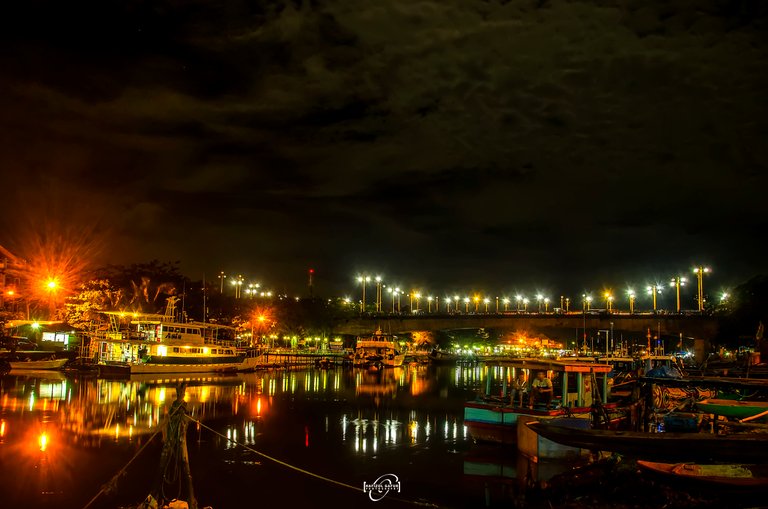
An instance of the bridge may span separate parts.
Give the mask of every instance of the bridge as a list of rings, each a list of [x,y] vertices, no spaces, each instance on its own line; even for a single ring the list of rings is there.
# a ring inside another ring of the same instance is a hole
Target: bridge
[[[596,314],[571,313],[567,314],[499,314],[403,315],[364,316],[336,322],[333,333],[337,334],[360,335],[370,334],[378,328],[387,333],[396,334],[417,331],[444,331],[480,328],[535,331],[544,333],[558,329],[580,330],[582,335],[585,328],[588,334],[594,334],[598,330],[610,330],[634,333],[633,336],[646,335],[649,329],[653,335],[670,336],[711,340],[715,337],[719,329],[719,320],[715,317],[696,315],[658,314],[634,314],[602,313]]]

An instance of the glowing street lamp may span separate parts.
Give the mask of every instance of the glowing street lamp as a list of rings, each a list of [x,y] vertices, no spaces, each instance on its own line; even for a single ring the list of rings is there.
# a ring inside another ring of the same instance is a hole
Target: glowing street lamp
[[[686,281],[686,277],[676,276],[671,279],[670,283],[670,287],[676,287],[676,308],[677,314],[681,312],[680,287],[685,285]]]
[[[459,303],[460,298],[458,295],[454,295],[453,299],[454,299],[455,306],[454,307],[455,312],[458,313],[460,312]]]
[[[504,305],[504,312],[506,312],[508,311],[508,307],[510,300],[510,299],[505,297],[505,298],[502,299],[502,301]]]
[[[485,313],[488,314],[488,308],[490,300],[487,298],[485,298],[484,297],[483,302],[485,305]]]
[[[521,305],[523,300],[523,296],[521,295],[516,295],[516,300],[517,306],[516,310],[519,312],[521,309]]]
[[[376,276],[375,279],[376,287],[377,291],[376,296],[376,311],[381,313],[382,309],[382,280],[381,276]]]
[[[227,277],[223,271],[222,270],[218,276],[217,276],[220,280],[220,294],[223,294],[223,291],[224,281],[226,278]]]
[[[468,308],[470,300],[469,296],[464,298],[465,306],[465,313],[468,313]]]
[[[628,289],[627,292],[628,297],[629,301],[629,313],[632,314],[634,313],[634,306],[636,295],[633,289]]]
[[[430,296],[427,297],[428,305],[428,313],[431,313],[432,302],[434,299],[434,297]]]
[[[729,293],[725,292],[722,292],[720,299],[721,304],[722,303],[726,303],[728,300],[730,296]]]
[[[366,288],[367,284],[370,279],[366,274],[357,277],[357,281],[362,284],[362,294],[361,307],[360,312],[363,313],[365,312],[366,300]]]
[[[415,298],[416,308],[416,312],[420,311],[419,310],[419,301],[421,297],[421,294],[417,292],[418,293],[413,294],[414,298]]]
[[[707,267],[699,266],[695,268],[694,267],[693,272],[697,275],[698,281],[698,308],[699,312],[703,311],[704,298],[703,289],[703,274],[711,272],[711,269]]]
[[[569,311],[570,302],[570,298],[566,297],[565,300],[565,312],[568,313]]]
[[[243,283],[243,279],[242,275],[238,275],[236,279],[231,280],[231,284],[234,286],[235,292],[235,299],[240,298],[241,294],[241,287]]]
[[[55,320],[56,311],[55,300],[54,295],[58,287],[58,282],[54,279],[49,279],[46,284],[46,288],[49,293],[49,308],[50,320]]]
[[[661,294],[663,288],[657,283],[649,286],[646,288],[648,294],[652,296],[653,308],[654,314],[657,310],[657,294]]]
[[[550,300],[550,299],[546,297],[542,300],[544,301],[545,309],[545,313],[549,312],[548,311],[548,307]]]
[[[603,294],[606,304],[606,309],[609,313],[611,312],[612,302],[613,299],[611,293],[607,291]]]
[[[524,308],[523,311],[527,313],[527,307],[529,303],[529,299],[528,298],[524,298],[522,299]]]
[[[539,294],[537,294],[536,298],[538,306],[538,312],[541,313],[541,304],[544,298],[543,295]]]

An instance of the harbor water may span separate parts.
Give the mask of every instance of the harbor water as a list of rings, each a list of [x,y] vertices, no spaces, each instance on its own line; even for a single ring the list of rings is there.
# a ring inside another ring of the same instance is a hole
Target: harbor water
[[[545,486],[550,479],[577,466],[571,462],[533,462],[509,448],[474,444],[463,422],[463,403],[485,389],[489,372],[498,381],[499,367],[414,365],[375,371],[338,367],[327,369],[268,370],[249,374],[181,376],[133,376],[129,381],[70,376],[58,372],[12,373],[3,377],[0,393],[0,507],[110,508],[135,506],[145,498],[160,475],[158,471],[162,447],[160,428],[175,398],[179,382],[185,383],[185,399],[190,421],[187,438],[193,489],[200,507],[211,506],[216,509],[279,505],[289,507],[369,507],[378,495],[362,488],[377,482],[400,483],[382,496],[388,506],[503,507],[547,504]],[[163,492],[168,500],[182,494],[179,482],[164,483]],[[167,480],[179,481],[178,464],[162,473]],[[502,387],[494,382],[489,390],[500,391]]]

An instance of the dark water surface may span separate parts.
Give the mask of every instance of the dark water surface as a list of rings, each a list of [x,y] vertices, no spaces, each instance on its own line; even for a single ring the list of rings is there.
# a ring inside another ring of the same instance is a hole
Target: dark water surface
[[[447,507],[477,507],[509,501],[507,482],[514,477],[519,462],[515,452],[473,445],[462,420],[464,402],[484,387],[485,367],[406,366],[373,373],[356,369],[269,371],[233,376],[189,376],[185,396],[190,415],[218,433],[191,422],[187,437],[194,491],[201,508],[209,504],[215,509],[269,505],[319,507],[372,507],[369,495],[285,467],[231,441],[227,438],[304,470],[358,488],[386,474],[396,474],[401,484],[401,493],[391,493],[375,506],[416,507],[405,500]],[[144,499],[156,479],[161,450],[161,436],[152,437],[176,397],[178,377],[149,376],[123,381],[72,377],[61,374],[40,372],[27,374],[14,373],[3,377],[0,395],[0,507],[39,507],[82,508],[146,445],[107,494],[101,494],[90,507],[104,508],[134,505]],[[177,486],[168,485],[165,492],[171,498],[179,494]]]

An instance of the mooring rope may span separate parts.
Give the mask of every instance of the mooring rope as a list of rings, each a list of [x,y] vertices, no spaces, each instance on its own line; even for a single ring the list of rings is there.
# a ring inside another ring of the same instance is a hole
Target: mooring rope
[[[356,491],[356,492],[365,493],[365,490],[359,487],[318,474],[296,466],[275,458],[226,436],[218,431],[187,415],[186,417],[191,421],[219,436],[247,450],[264,458],[279,464],[285,467],[301,473],[321,480],[333,484]],[[389,500],[412,504],[415,505],[429,507],[438,507],[434,504],[395,497],[390,497]]]
[[[131,464],[135,461],[137,457],[141,454],[157,435],[161,433],[166,426],[167,422],[162,425],[157,430],[134,455],[107,483],[103,484],[101,488],[87,504],[82,509],[86,509],[92,505],[102,494],[112,490],[116,484],[119,477],[123,475]],[[166,418],[168,419],[178,411],[181,406],[180,406],[171,414]]]

